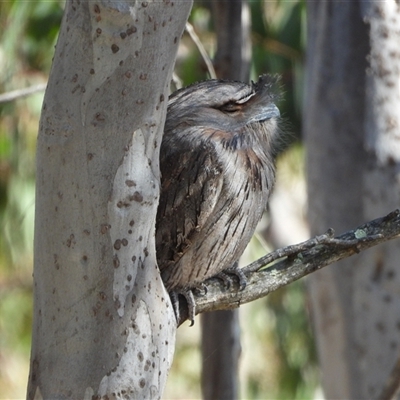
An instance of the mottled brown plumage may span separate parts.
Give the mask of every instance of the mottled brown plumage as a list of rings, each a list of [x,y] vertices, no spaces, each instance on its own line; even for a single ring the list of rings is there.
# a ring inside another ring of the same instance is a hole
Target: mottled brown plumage
[[[250,240],[266,206],[274,181],[274,150],[279,112],[274,103],[276,92],[276,79],[265,75],[256,83],[248,84],[215,80],[201,82],[175,92],[170,98],[160,156],[161,180],[162,186],[156,224],[156,245],[158,264],[167,290],[181,292],[199,285],[207,279],[231,267],[239,258]]]

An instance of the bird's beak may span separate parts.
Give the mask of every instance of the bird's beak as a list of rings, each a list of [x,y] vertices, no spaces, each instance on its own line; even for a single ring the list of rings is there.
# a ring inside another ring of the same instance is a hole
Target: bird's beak
[[[279,118],[280,116],[280,112],[277,106],[273,103],[272,103],[263,109],[264,118],[263,120],[269,119],[272,118]]]
[[[260,122],[273,118],[279,118],[280,116],[280,112],[278,108],[274,103],[271,103],[266,106],[260,106],[258,112],[254,113],[252,117],[250,122]]]

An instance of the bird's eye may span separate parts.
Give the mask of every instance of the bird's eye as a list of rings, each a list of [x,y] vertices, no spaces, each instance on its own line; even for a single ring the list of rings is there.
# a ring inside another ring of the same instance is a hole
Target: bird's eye
[[[220,109],[221,111],[229,113],[233,113],[239,111],[241,107],[236,103],[227,103],[220,107]]]

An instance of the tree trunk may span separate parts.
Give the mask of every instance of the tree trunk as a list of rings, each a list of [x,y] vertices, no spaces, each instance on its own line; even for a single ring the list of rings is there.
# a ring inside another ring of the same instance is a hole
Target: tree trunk
[[[398,3],[391,0],[387,2],[308,2],[308,17],[307,92],[304,114],[304,129],[308,156],[307,165],[309,192],[309,216],[313,234],[323,232],[330,225],[340,232],[365,221],[386,213],[400,205],[400,182],[399,178],[400,156],[399,134],[400,118],[400,60],[398,46],[400,39],[400,12]],[[398,310],[400,306],[400,275],[396,272],[400,255],[400,246],[395,242],[379,246],[355,258],[342,261],[339,266],[325,269],[311,276],[309,286],[312,302],[313,314],[326,398],[378,399],[400,354]]]
[[[158,160],[171,76],[178,44],[191,6],[191,1],[170,1],[156,2],[71,0],[67,2],[42,111],[37,149],[37,175],[34,274],[34,319],[28,399],[93,398],[157,398],[161,396],[173,355],[176,329],[175,317],[156,265],[154,238],[154,225],[159,193],[159,171]]]
[[[202,337],[202,394],[204,399],[228,399],[233,400],[238,398],[238,367],[241,348],[240,341],[239,310],[224,310],[204,314],[201,319]],[[250,27],[250,11],[246,0],[226,2],[213,1],[213,15],[216,27],[217,41],[217,53],[215,59],[215,67],[218,78],[248,82],[249,77],[251,54]]]

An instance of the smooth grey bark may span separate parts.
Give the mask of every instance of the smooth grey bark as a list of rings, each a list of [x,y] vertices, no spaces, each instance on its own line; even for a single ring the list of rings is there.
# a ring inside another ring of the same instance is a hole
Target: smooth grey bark
[[[155,217],[159,193],[159,153],[171,77],[178,43],[191,7],[191,1],[138,2],[117,0],[109,1],[71,0],[67,2],[42,111],[37,148],[37,175],[34,262],[34,316],[30,374],[27,398],[36,399],[148,398],[161,398],[174,350],[176,321],[156,265],[154,234]]]
[[[241,350],[240,339],[239,310],[222,310],[203,314],[201,319],[202,339],[202,374],[201,378],[202,386],[202,395],[204,399],[238,399],[238,373],[239,359]],[[249,77],[251,54],[250,25],[250,11],[246,0],[237,0],[226,2],[213,1],[212,6],[214,23],[216,28],[217,44],[217,51],[214,62],[217,77],[229,80],[248,81]]]
[[[308,2],[307,91],[304,112],[304,132],[307,149],[307,167],[309,198],[309,217],[313,235],[330,226],[340,231],[398,208],[400,204],[400,133],[400,58],[398,48],[400,40],[400,15],[399,4],[392,0],[387,2]],[[400,245],[396,242],[381,245],[355,258],[342,261],[337,267],[328,268],[311,276],[309,284],[317,342],[322,371],[323,383],[326,398],[379,398],[399,356],[400,349],[398,312],[400,305],[400,275],[397,271],[400,254]]]

